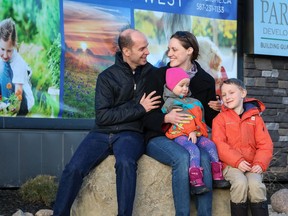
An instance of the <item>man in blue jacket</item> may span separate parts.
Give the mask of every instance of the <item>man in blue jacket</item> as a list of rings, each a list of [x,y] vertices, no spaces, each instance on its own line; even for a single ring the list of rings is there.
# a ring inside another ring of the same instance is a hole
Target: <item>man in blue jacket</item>
[[[118,210],[118,216],[132,216],[133,204],[135,195],[137,162],[139,158],[143,155],[145,149],[141,119],[145,113],[153,109],[158,108],[158,101],[159,97],[152,97],[155,92],[148,95],[144,94],[144,86],[147,75],[153,70],[153,66],[147,62],[147,57],[149,53],[147,40],[143,33],[132,29],[127,29],[120,33],[118,41],[120,52],[116,53],[114,64],[99,74],[97,79],[95,101],[95,109],[96,115],[94,127],[81,143],[64,170],[60,182],[54,207],[54,216],[66,216],[70,215],[70,209],[80,189],[84,177],[96,166],[112,153],[114,154],[116,161],[116,179]]]

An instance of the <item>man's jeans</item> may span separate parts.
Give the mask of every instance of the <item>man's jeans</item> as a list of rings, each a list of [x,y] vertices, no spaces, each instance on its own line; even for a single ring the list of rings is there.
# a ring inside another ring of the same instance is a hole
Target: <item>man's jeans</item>
[[[134,197],[135,197],[136,181],[137,160],[143,155],[145,148],[142,134],[136,132],[128,131],[112,134],[99,133],[91,131],[81,143],[69,162],[64,169],[59,186],[54,207],[54,216],[69,216],[71,207],[81,187],[84,178],[91,170],[105,159],[109,154],[113,153],[116,160],[115,169],[116,167],[116,184],[117,190],[118,212],[119,216],[132,216]]]
[[[164,136],[159,136],[151,139],[148,143],[146,151],[147,155],[151,157],[164,164],[172,167],[172,186],[173,196],[175,208],[175,216],[190,216],[190,191],[188,169],[189,171],[189,155],[188,151],[178,144]],[[200,150],[201,158],[201,165],[204,170],[204,181],[206,185],[211,191],[202,195],[197,195],[196,200],[197,216],[211,216],[212,214],[212,178],[210,161],[209,156],[205,151]]]

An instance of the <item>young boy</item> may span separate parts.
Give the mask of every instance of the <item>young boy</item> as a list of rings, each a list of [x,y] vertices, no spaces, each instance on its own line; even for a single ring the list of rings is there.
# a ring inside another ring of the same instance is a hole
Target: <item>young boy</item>
[[[163,98],[165,102],[162,108],[162,113],[168,113],[173,109],[183,110],[183,112],[191,115],[191,120],[182,124],[173,125],[167,130],[166,135],[169,139],[174,139],[174,141],[184,147],[190,154],[190,162],[189,175],[192,188],[195,194],[201,194],[210,190],[204,185],[203,178],[202,167],[200,167],[200,152],[198,147],[204,149],[209,153],[211,161],[213,178],[214,182],[214,187],[228,187],[229,183],[225,181],[222,172],[222,165],[219,160],[215,144],[208,138],[207,127],[204,121],[203,114],[204,109],[200,101],[189,96],[189,88],[190,80],[188,75],[182,68],[169,68],[166,72],[166,85],[164,85],[164,89]]]
[[[246,88],[241,80],[233,78],[224,81],[221,87],[221,92],[223,103],[221,112],[214,118],[212,128],[212,139],[216,145],[219,155],[220,160],[223,162],[224,166],[223,174],[225,179],[230,182],[231,186],[230,190],[231,198],[231,216],[239,215],[244,216],[248,215],[247,200],[250,199],[250,204],[252,216],[268,216],[268,208],[266,194],[266,188],[262,180],[262,173],[266,171],[272,158],[273,150],[273,144],[264,122],[260,115],[265,109],[264,104],[257,99],[245,98],[247,94]]]
[[[17,36],[16,29],[14,21],[10,18],[0,21],[0,24],[0,81],[0,88],[2,100],[3,102],[8,103],[8,98],[14,93],[17,97],[20,102],[18,107],[14,110],[18,115],[26,115],[31,108],[34,104],[34,99],[29,79],[29,76],[31,76],[31,70],[27,64],[19,54],[16,49],[17,45]]]

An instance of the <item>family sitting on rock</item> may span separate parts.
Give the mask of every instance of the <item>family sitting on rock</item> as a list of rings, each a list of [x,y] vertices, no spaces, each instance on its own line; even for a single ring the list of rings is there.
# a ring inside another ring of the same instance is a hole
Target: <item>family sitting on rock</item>
[[[191,193],[196,199],[197,215],[212,216],[212,195],[213,185],[224,188],[231,186],[231,215],[248,216],[248,200],[250,204],[252,216],[268,216],[268,211],[265,186],[262,182],[262,174],[268,167],[271,160],[273,147],[271,139],[260,114],[264,110],[264,106],[259,100],[246,98],[247,91],[243,83],[237,79],[227,79],[221,86],[221,96],[223,104],[216,98],[215,87],[215,81],[211,75],[204,71],[196,60],[199,53],[199,46],[196,38],[192,33],[185,31],[177,31],[170,38],[168,46],[167,55],[170,60],[166,67],[156,68],[146,61],[149,54],[147,39],[144,34],[134,29],[126,29],[120,33],[118,43],[120,51],[115,54],[115,64],[106,69],[98,76],[96,88],[95,105],[96,118],[94,127],[81,143],[62,173],[54,208],[53,216],[68,216],[72,205],[79,191],[85,176],[96,166],[112,153],[115,157],[116,183],[118,207],[118,216],[132,216],[134,197],[135,198],[137,161],[144,153],[158,161],[172,168],[172,187],[175,210],[175,215],[190,216],[190,199]],[[212,141],[208,137],[208,127],[212,129]]]

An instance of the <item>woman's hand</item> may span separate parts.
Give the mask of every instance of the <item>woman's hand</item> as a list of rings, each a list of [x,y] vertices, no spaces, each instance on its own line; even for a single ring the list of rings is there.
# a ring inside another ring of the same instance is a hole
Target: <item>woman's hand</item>
[[[210,108],[216,111],[220,111],[221,109],[221,101],[218,95],[217,97],[216,95],[217,99],[216,101],[209,101],[208,105],[209,105]]]
[[[182,128],[180,125],[180,124],[189,123],[191,119],[191,115],[190,114],[180,113],[182,110],[181,108],[175,108],[177,109],[172,109],[169,113],[165,115],[164,120],[165,123],[170,123],[179,127]]]

